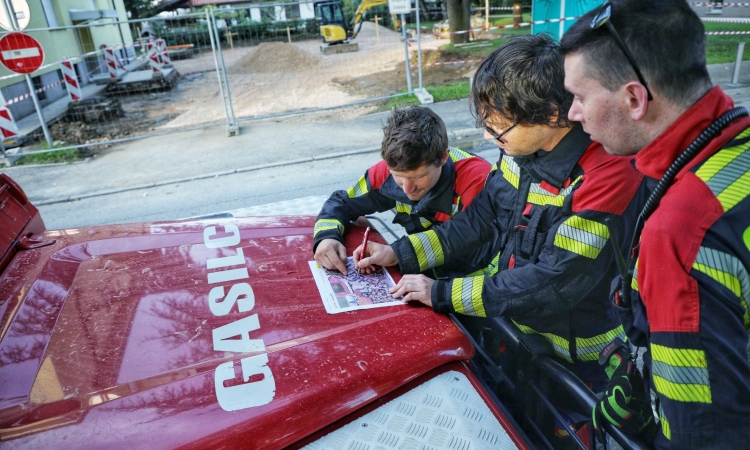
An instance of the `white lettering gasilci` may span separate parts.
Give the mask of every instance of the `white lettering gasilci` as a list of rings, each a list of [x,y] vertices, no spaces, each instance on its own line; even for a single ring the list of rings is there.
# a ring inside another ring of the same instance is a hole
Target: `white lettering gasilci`
[[[234,411],[264,405],[271,402],[275,396],[276,386],[272,371],[268,364],[268,354],[263,353],[240,359],[241,379],[235,374],[235,361],[224,362],[216,368],[214,374],[216,396],[220,407],[226,411]],[[237,281],[229,286],[213,286],[207,297],[209,309],[214,316],[227,316],[236,304],[238,312],[247,313],[255,307],[255,295],[249,282],[249,276],[242,247],[235,247],[235,255],[207,259],[207,278],[209,285]],[[263,339],[252,339],[250,333],[261,328],[257,313],[239,319],[217,328],[212,331],[214,351],[239,353],[260,352],[266,350]],[[216,230],[217,226],[210,226],[204,229],[204,245],[211,249],[234,247],[240,243],[240,233],[237,225],[225,224],[223,233]],[[224,287],[230,287],[227,293]]]

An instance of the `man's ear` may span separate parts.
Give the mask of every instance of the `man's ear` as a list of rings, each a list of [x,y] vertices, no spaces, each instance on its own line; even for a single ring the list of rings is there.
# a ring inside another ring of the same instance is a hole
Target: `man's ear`
[[[633,120],[641,120],[647,113],[649,104],[648,97],[648,92],[644,86],[638,82],[632,81],[624,86],[623,90],[630,117]]]
[[[449,157],[450,150],[448,149],[446,149],[440,161],[440,167],[444,166],[447,161]]]

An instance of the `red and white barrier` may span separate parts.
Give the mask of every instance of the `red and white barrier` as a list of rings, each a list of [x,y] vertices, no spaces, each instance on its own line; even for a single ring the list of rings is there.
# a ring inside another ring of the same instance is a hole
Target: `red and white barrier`
[[[14,120],[11,112],[7,105],[1,92],[0,93],[0,115],[0,137],[4,140],[18,135],[18,129],[17,125]]]
[[[154,76],[161,76],[161,66],[158,47],[155,42],[151,41],[147,43],[146,42],[147,56]]]
[[[113,47],[106,47],[104,50],[110,81],[113,82],[118,79],[117,72],[117,60],[114,51]]]
[[[60,62],[62,73],[70,100],[72,102],[80,101],[83,96],[74,65],[70,60],[64,60]]]
[[[170,58],[166,42],[164,39],[157,39],[156,42],[159,53],[160,59],[162,66],[171,65],[171,58]]]
[[[727,7],[750,7],[750,3],[722,3],[702,2],[690,2],[689,5],[694,6],[705,6],[714,7],[718,6]]]

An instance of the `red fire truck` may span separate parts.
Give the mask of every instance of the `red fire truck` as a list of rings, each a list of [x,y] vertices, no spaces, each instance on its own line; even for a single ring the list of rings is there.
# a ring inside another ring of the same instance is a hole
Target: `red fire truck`
[[[547,355],[544,346],[517,332],[509,322],[499,319],[477,324],[434,313],[429,308],[409,305],[327,314],[309,267],[314,217],[300,216],[202,219],[47,230],[37,210],[11,179],[0,173],[0,448],[215,448],[406,449],[591,448],[592,442],[586,421],[574,421],[575,413],[588,417],[594,401],[593,393]],[[511,374],[487,355],[488,336],[498,337],[515,355],[516,367]],[[362,230],[355,227],[346,235],[349,252],[362,240]],[[638,448],[638,444],[616,436],[625,448]]]

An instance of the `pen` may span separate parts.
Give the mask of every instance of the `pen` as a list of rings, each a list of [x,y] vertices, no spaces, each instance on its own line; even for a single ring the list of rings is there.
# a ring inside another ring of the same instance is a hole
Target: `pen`
[[[365,231],[363,239],[362,247],[363,247],[362,253],[362,257],[365,257],[366,248],[367,246],[370,229],[369,225]],[[357,267],[356,272],[358,276],[360,272],[360,271],[359,267]]]

